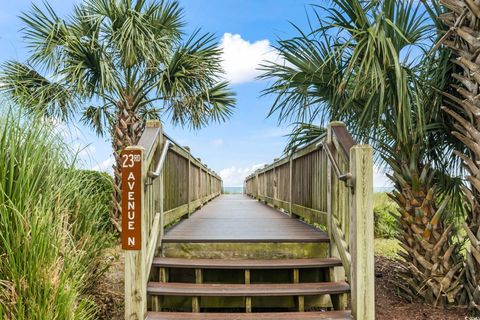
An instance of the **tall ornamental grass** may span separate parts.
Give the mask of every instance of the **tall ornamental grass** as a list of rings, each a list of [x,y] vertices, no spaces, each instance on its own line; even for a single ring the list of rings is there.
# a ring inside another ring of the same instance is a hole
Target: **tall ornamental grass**
[[[23,115],[16,111],[0,109],[0,315],[0,319],[23,319],[34,320],[95,319],[95,304],[89,295],[98,278],[106,268],[102,260],[102,250],[112,242],[108,230],[108,202],[98,189],[98,179],[102,179],[101,174],[96,179],[75,168],[75,156],[48,122]]]

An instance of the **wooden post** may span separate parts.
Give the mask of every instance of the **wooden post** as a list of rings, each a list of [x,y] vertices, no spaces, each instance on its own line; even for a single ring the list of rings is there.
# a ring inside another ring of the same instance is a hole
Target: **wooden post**
[[[191,201],[191,194],[190,190],[191,186],[191,156],[189,153],[188,158],[188,168],[187,172],[188,176],[187,181],[187,203],[188,217],[190,217],[191,213],[191,209],[190,205]],[[190,152],[190,148],[189,147],[185,147],[185,149],[189,152]]]
[[[332,231],[332,217],[337,215],[338,203],[338,180],[333,169],[331,161],[327,161],[327,211],[328,215],[327,220],[328,227],[327,225],[328,233],[331,240],[333,237],[331,233]],[[341,122],[331,122],[327,127],[327,135],[326,142],[328,146],[330,146],[332,151],[336,149],[331,147],[333,146],[333,135],[332,128],[336,126],[346,126]],[[331,248],[331,256],[335,250],[335,246],[334,244],[330,246]]]
[[[277,200],[278,199],[278,195],[277,180],[276,167],[274,167],[273,170],[273,197],[272,195],[273,200]],[[273,205],[275,203],[274,201]]]
[[[246,313],[251,313],[252,311],[252,299],[250,296],[246,296],[248,297],[245,297],[245,301]],[[245,284],[250,284],[251,282],[251,276],[250,269],[245,269]]]
[[[146,301],[147,301],[146,286],[147,281],[146,276],[146,268],[145,264],[146,256],[146,248],[148,235],[144,233],[147,228],[147,219],[144,218],[146,210],[147,210],[144,199],[144,183],[143,179],[146,175],[146,170],[148,170],[144,164],[145,159],[144,148],[140,147],[127,147],[126,150],[139,150],[141,153],[141,180],[136,182],[141,184],[140,199],[136,200],[136,205],[140,204],[141,212],[140,218],[141,238],[140,250],[124,250],[125,270],[125,277],[124,281],[125,295],[125,319],[130,320],[144,320],[146,315],[147,308]]]
[[[155,198],[154,201],[155,205],[154,208],[154,212],[160,212],[159,231],[155,251],[157,255],[160,250],[163,237],[164,237],[164,189],[164,170],[162,170],[159,177],[152,181],[152,186],[154,190],[153,194]],[[158,138],[158,150],[163,150],[164,143],[166,143],[166,139],[164,138],[162,129],[160,130]],[[152,307],[156,310],[160,310],[161,306],[160,299],[159,295],[152,298]],[[151,122],[146,125],[152,125],[157,127],[162,128],[160,121]],[[150,266],[145,266],[147,270]],[[144,280],[149,281],[149,278]],[[158,277],[161,278],[161,276]]]
[[[197,313],[201,312],[200,311],[200,298],[199,296],[196,296],[192,297],[192,312]],[[203,276],[202,269],[198,268],[195,269],[195,274],[196,284],[202,284],[203,282]]]
[[[331,162],[327,160],[327,230],[329,237],[331,240],[329,248],[330,252],[330,257],[340,258],[337,245],[333,239],[334,239],[332,232],[333,224],[333,217],[338,214],[338,206],[339,182],[336,176]],[[332,270],[330,277],[330,281],[345,281],[345,268],[336,268]],[[332,128],[335,126],[346,126],[341,122],[331,122],[327,127],[327,133],[326,142],[328,146],[333,146],[333,137]],[[334,148],[330,149],[334,151]]]
[[[299,312],[304,312],[305,310],[305,297],[303,296],[298,296],[297,299],[297,308]],[[296,268],[294,269],[293,270],[293,283],[297,284],[300,283],[300,275],[299,271],[301,271],[297,268]]]
[[[293,194],[293,160],[294,159],[290,158],[289,163],[289,213],[290,217],[292,217],[294,216],[292,210],[292,204],[293,198],[292,200]]]
[[[160,222],[160,232],[158,240],[158,244],[157,248],[159,248],[161,244],[161,242],[164,236],[164,197],[165,193],[164,180],[164,171],[162,168],[160,176],[156,179],[159,179],[159,202]],[[163,131],[161,130],[158,138],[159,140],[159,146],[160,146],[159,150],[163,150],[164,145],[166,142],[166,140],[163,135]],[[161,123],[159,123],[160,128],[162,128]]]
[[[373,214],[373,161],[372,163],[373,151],[370,145],[354,145],[350,151],[350,171],[353,177],[353,182],[354,188],[351,194],[350,215],[350,248],[352,261],[351,272],[351,288],[352,314],[355,319],[360,320],[370,320],[375,318],[374,271],[374,232],[373,227],[374,223]]]

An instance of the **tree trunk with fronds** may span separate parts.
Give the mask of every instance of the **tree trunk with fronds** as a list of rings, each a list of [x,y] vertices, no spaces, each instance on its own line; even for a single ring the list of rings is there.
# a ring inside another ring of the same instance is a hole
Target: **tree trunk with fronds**
[[[476,314],[480,314],[480,182],[480,100],[479,96],[480,72],[480,0],[442,0],[441,3],[449,10],[439,17],[446,25],[450,27],[442,39],[442,43],[452,51],[454,58],[453,62],[457,68],[451,76],[459,82],[452,84],[452,89],[456,92],[456,96],[447,94],[450,98],[449,106],[442,108],[456,120],[455,131],[451,133],[465,144],[469,150],[469,154],[456,153],[462,159],[468,175],[469,186],[463,189],[469,205],[467,219],[463,226],[470,241],[466,258],[466,279],[465,284],[468,292],[469,306]]]
[[[121,177],[122,173],[121,162],[121,152],[128,146],[136,145],[140,138],[144,128],[144,120],[133,110],[133,108],[126,98],[125,101],[119,101],[117,104],[117,112],[115,115],[115,122],[112,127],[112,143],[114,151],[114,163],[113,167],[114,177],[113,207],[112,218],[113,223],[120,232],[121,230]]]
[[[443,220],[449,199],[445,198],[441,203],[437,202],[439,196],[434,184],[434,170],[423,164],[420,149],[417,145],[412,148],[400,148],[385,158],[392,168],[392,173],[389,177],[394,183],[394,189],[389,195],[398,205],[398,225],[401,231],[397,237],[403,250],[399,252],[400,258],[398,259],[402,267],[398,275],[400,280],[397,284],[402,296],[412,301],[418,300],[419,297],[427,303],[441,307],[449,305],[463,303],[462,288],[463,262],[459,259],[457,245],[450,243],[451,226],[445,226]]]

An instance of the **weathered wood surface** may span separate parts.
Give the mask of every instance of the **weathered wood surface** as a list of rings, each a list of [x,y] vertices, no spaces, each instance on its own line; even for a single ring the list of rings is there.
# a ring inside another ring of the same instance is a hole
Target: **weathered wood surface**
[[[373,214],[372,200],[373,192],[373,177],[372,148],[367,145],[356,145],[343,123],[333,122],[328,125],[327,134],[289,156],[263,168],[246,178],[245,184],[246,194],[286,211],[291,215],[300,217],[310,223],[317,223],[325,226],[331,241],[330,248],[330,256],[340,259],[344,268],[332,270],[330,281],[341,281],[346,278],[352,285],[352,313],[356,320],[374,319]],[[341,298],[334,302],[343,308],[347,305]]]
[[[336,319],[351,320],[350,311],[327,311],[325,312],[310,312],[294,313],[290,312],[282,313],[278,312],[272,313],[257,313],[259,312],[251,313],[198,313],[176,312],[149,312],[148,315],[147,320],[316,320],[327,319],[331,320]]]
[[[338,294],[345,293],[350,291],[350,286],[344,282],[327,282],[305,283],[276,284],[213,284],[171,283],[149,282],[147,292],[152,295],[183,296],[227,296],[231,297],[238,296],[268,296],[272,297],[279,296],[296,296],[309,295]]]
[[[222,195],[211,202],[198,211],[188,219],[181,222],[165,233],[163,243],[175,242],[194,243],[199,242],[203,243],[212,242],[231,242],[235,243],[244,242],[329,242],[328,237],[326,233],[314,228],[307,224],[291,218],[282,212],[258,202],[244,195]]]
[[[153,259],[161,244],[165,226],[187,215],[221,193],[221,178],[189,153],[187,149],[182,148],[162,132],[162,127],[159,121],[148,121],[144,132],[137,146],[127,148],[142,150],[142,182],[141,251],[125,251],[125,319],[132,320],[145,320],[147,307],[146,288]],[[165,157],[164,163],[160,160]],[[167,139],[170,143],[166,144]]]
[[[351,172],[355,178],[355,182],[351,204],[351,214],[350,219],[352,263],[351,269],[353,270],[351,279],[352,289],[352,313],[356,319],[375,319],[375,313],[374,292],[375,288],[374,283],[375,279],[374,274],[374,234],[373,201],[372,197],[373,187],[373,179],[372,148],[364,145],[360,146],[351,147],[350,154]]]
[[[319,173],[326,172],[327,166],[327,161],[325,153],[315,143],[305,149],[299,151],[290,157],[279,160],[273,164],[261,170],[257,173],[247,178],[245,185],[246,193],[284,210],[294,215],[298,216],[311,223],[326,224],[327,198],[327,176]]]
[[[214,259],[188,259],[166,258],[156,257],[153,262],[153,266],[159,267],[178,268],[191,268],[214,269],[285,269],[301,268],[303,269],[310,268],[328,268],[342,265],[340,260],[334,258],[314,259],[286,259],[264,260],[236,260]]]

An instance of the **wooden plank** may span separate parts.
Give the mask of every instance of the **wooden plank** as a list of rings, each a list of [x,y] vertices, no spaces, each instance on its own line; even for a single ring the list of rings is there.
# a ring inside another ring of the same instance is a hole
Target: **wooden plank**
[[[245,308],[247,313],[251,313],[252,311],[252,297],[248,296],[249,297],[245,297]],[[251,274],[250,269],[245,269],[245,278],[244,283],[247,285],[251,283]]]
[[[158,138],[162,131],[162,127],[159,120],[150,120],[146,122],[146,127],[137,145],[139,147],[143,147],[145,151],[145,163],[150,166],[151,161],[159,142]]]
[[[339,152],[340,151],[342,151],[348,158],[350,155],[350,150],[355,144],[355,143],[352,137],[348,131],[345,125],[340,125],[343,123],[336,123],[336,125],[332,126],[332,132],[335,139],[333,140],[338,142],[338,146],[340,146]]]
[[[295,204],[293,205],[292,206],[292,212],[296,215],[300,217],[305,219],[307,222],[312,223],[317,223],[323,225],[327,225],[328,221],[328,214],[325,212],[302,206]]]
[[[335,246],[344,267],[346,276],[348,280],[350,280],[351,274],[351,262],[352,260],[350,252],[346,249],[346,245],[343,234],[338,225],[336,221],[335,217],[332,217],[332,224],[331,228],[332,242],[336,244]]]
[[[297,297],[297,307],[299,312],[304,312],[305,310],[305,297],[302,295],[301,295]],[[296,284],[300,283],[300,272],[298,268],[294,268],[296,269],[293,269],[293,283]]]
[[[327,135],[321,135],[313,142],[303,147],[293,154],[289,156],[279,159],[259,170],[258,169],[258,174],[262,174],[267,171],[271,170],[275,167],[281,166],[293,160],[301,158],[317,150],[320,146],[319,142]],[[246,181],[252,178],[256,175],[254,174],[246,177]]]
[[[187,211],[189,217],[191,213],[191,191],[192,177],[191,164],[191,160],[189,156],[188,161],[188,174],[187,197]],[[189,150],[188,148],[187,150]]]
[[[339,181],[332,165],[331,161],[327,161],[327,183],[326,187],[327,191],[327,228],[328,234],[331,240],[330,249],[330,257],[340,258],[344,267],[343,269],[339,268],[332,270],[333,275],[330,280],[334,279],[338,281],[345,279],[345,274],[350,275],[350,258],[348,253],[343,250],[344,246],[342,242],[342,236],[338,232],[338,227],[335,219],[339,212],[339,206],[340,198],[339,200],[340,188]],[[340,122],[331,122],[327,128],[327,139],[326,141],[327,145],[332,144],[333,136],[333,128],[337,126],[344,126],[344,124]],[[335,158],[337,153],[334,149],[332,156]]]
[[[350,170],[354,177],[354,189],[351,201],[350,218],[351,233],[350,240],[350,248],[352,256],[351,276],[352,292],[352,312],[355,319],[361,320],[374,319],[375,315],[374,276],[374,236],[373,227],[374,223],[373,214],[373,151],[371,147],[366,145],[355,145],[350,152]]]
[[[169,225],[173,222],[179,219],[188,214],[188,204],[185,204],[167,211],[163,213],[165,226]]]
[[[284,201],[278,199],[274,199],[269,197],[260,196],[259,198],[260,200],[272,205],[274,207],[282,209],[286,211],[290,211],[297,216],[304,218],[307,222],[312,223],[317,223],[323,225],[327,224],[328,217],[328,213],[318,210],[296,204],[291,204],[290,207],[290,202]]]
[[[161,213],[157,213],[154,220],[152,229],[151,230],[148,240],[147,244],[146,257],[146,262],[145,266],[146,270],[146,279],[148,279],[150,275],[151,267],[156,252],[157,240],[160,234],[160,221]]]
[[[236,260],[214,259],[190,259],[172,258],[158,257],[153,260],[153,267],[176,268],[190,268],[213,269],[289,269],[298,268],[302,269],[309,268],[328,268],[342,265],[340,260],[335,258],[305,259],[299,259],[251,260]]]
[[[198,313],[176,312],[149,312],[146,320],[318,320],[322,319],[339,320],[337,319],[347,320],[351,320],[350,311],[326,311],[324,312],[306,312],[298,313],[300,312],[268,313]]]
[[[162,309],[163,297],[159,296],[150,297],[152,298],[152,306],[153,310],[158,311],[162,311]],[[159,282],[164,282],[162,283],[168,282],[168,269],[163,267],[159,267],[161,268],[158,268],[158,276]]]
[[[292,216],[292,212],[293,194],[293,160],[294,159],[290,158],[289,163],[289,204],[288,211],[290,216]]]
[[[211,242],[191,243],[172,243],[164,242],[162,246],[162,253],[165,257],[191,259],[285,259],[306,259],[323,257],[327,257],[328,253],[328,243],[311,243],[305,242],[300,245],[296,242],[282,242],[276,243],[263,241],[251,242],[221,242],[209,241]]]
[[[187,243],[228,242],[235,243],[258,242],[296,242],[300,243],[325,242],[329,241],[327,234],[303,222],[290,218],[285,214],[273,208],[266,206],[243,195],[221,195],[188,219],[181,222],[167,231],[163,240],[164,243]]]
[[[328,282],[306,283],[282,284],[213,284],[171,283],[150,282],[147,288],[147,292],[151,295],[178,296],[200,296],[204,297],[213,296],[223,296],[232,297],[239,296],[243,297],[250,296],[268,296],[272,297],[279,296],[290,296],[336,294],[345,293],[350,292],[350,286],[345,282]]]
[[[192,312],[200,312],[200,298],[199,296],[196,296],[192,297]],[[195,283],[198,284],[202,284],[203,282],[203,276],[202,269],[198,268],[196,268],[195,271]]]

